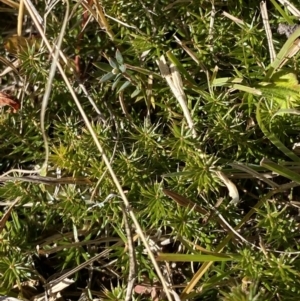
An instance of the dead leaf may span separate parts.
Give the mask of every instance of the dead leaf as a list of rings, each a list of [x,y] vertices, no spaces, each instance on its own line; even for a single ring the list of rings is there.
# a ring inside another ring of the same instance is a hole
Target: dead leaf
[[[150,294],[152,290],[152,287],[141,285],[136,285],[134,289],[135,293],[140,294],[138,295],[145,294]]]
[[[9,218],[14,207],[21,198],[19,196],[11,205],[7,211],[5,212],[0,221],[0,233],[2,232],[8,219]]]
[[[35,296],[31,299],[34,301],[57,300],[61,297],[60,292],[66,288],[74,283],[74,281],[73,279],[65,278],[65,279],[48,289],[46,295],[45,292]]]
[[[1,296],[0,299],[0,301],[21,301],[21,299],[13,298],[15,297],[5,296]]]
[[[3,92],[0,92],[0,107],[4,106],[8,106],[7,105],[13,108],[13,112],[16,113],[20,108],[20,104],[17,100],[13,99],[13,97]]]
[[[35,47],[36,50],[38,50],[40,46],[40,39],[33,36],[29,38],[26,38],[21,36],[15,35],[13,35],[4,40],[4,47],[10,54],[14,55],[18,55],[20,51],[23,51],[29,48]]]
[[[226,186],[227,187],[229,192],[229,196],[233,199],[230,201],[234,204],[237,204],[239,201],[239,194],[235,184],[231,181],[229,180],[225,174],[220,171],[217,171],[216,174],[219,178]]]
[[[149,295],[150,293],[151,299],[153,301],[157,301],[159,300],[158,293],[158,288],[150,286],[138,285],[136,285],[134,289],[135,293],[139,295]]]

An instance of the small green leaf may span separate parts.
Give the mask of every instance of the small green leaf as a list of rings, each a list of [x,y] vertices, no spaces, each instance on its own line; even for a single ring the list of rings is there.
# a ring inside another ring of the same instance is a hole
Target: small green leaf
[[[115,77],[116,75],[111,72],[110,72],[106,74],[100,79],[100,83],[103,83]]]
[[[112,90],[114,90],[116,88],[122,77],[121,76],[117,76],[112,86]]]
[[[93,63],[94,66],[103,71],[107,72],[111,72],[112,68],[109,64],[100,62],[95,62],[97,63]]]
[[[212,86],[227,86],[233,83],[240,83],[244,80],[241,78],[226,77],[224,78],[217,78],[212,81]]]
[[[115,56],[116,59],[119,65],[123,65],[123,58],[121,52],[117,49]]]
[[[233,83],[232,88],[242,91],[253,94],[254,95],[262,95],[262,92],[259,90],[255,88],[250,87],[238,84],[234,84]]]
[[[110,58],[109,59],[109,63],[112,68],[117,69],[118,69],[119,66],[118,65],[115,61],[114,59]]]
[[[288,157],[294,161],[296,162],[300,162],[300,158],[294,153],[290,150],[279,140],[275,134],[269,131],[265,124],[269,123],[269,122],[266,118],[262,116],[261,111],[262,111],[261,106],[262,98],[257,105],[256,114],[257,121],[260,128],[267,138],[281,151]]]
[[[126,81],[120,88],[117,92],[118,93],[122,91],[128,87],[131,83],[128,81]]]
[[[261,162],[260,165],[278,174],[295,182],[300,183],[300,175],[297,173],[283,166],[277,164],[268,159],[264,158]]]
[[[137,96],[141,91],[139,88],[135,88],[137,89],[131,94],[131,98],[133,98]]]
[[[123,63],[122,66],[120,63],[119,70],[123,73],[127,72],[126,71],[126,67]]]
[[[277,72],[271,77],[270,81],[275,83],[276,85],[285,86],[283,87],[292,86],[297,86],[298,84],[298,80],[296,74],[293,73],[286,70],[282,70],[278,72]]]

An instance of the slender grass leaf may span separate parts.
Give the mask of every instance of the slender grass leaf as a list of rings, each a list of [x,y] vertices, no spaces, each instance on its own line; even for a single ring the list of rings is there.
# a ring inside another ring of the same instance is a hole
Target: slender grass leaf
[[[213,255],[193,254],[181,254],[165,253],[161,253],[155,258],[159,261],[163,261],[184,262],[196,262],[227,261],[238,261],[242,258],[241,257],[240,255],[228,255],[220,254],[219,256]]]
[[[190,171],[185,171],[187,172],[176,172],[164,174],[161,176],[166,177],[171,177],[186,176],[190,176],[194,175],[194,172]]]
[[[262,121],[261,110],[261,104],[262,98],[257,105],[256,114],[257,121],[260,128],[267,138],[281,151],[288,157],[294,161],[296,162],[300,162],[300,158],[293,152],[290,150],[277,138],[275,134],[270,132],[266,127],[263,120]]]
[[[93,63],[94,66],[101,70],[106,72],[110,72],[112,71],[112,67],[108,64],[100,62],[97,62]]]
[[[162,76],[158,74],[148,70],[144,68],[139,67],[130,65],[128,64],[124,64],[124,65],[127,69],[135,71],[145,75],[152,75],[154,78],[162,80]]]
[[[166,54],[171,63],[173,63],[177,68],[180,72],[180,73],[184,75],[187,80],[194,85],[196,85],[196,83],[192,77],[190,76],[181,63],[172,53],[171,51],[168,51]]]
[[[275,117],[279,115],[280,117],[280,115],[291,114],[296,115],[300,115],[300,111],[295,109],[281,109],[277,111],[271,118],[271,120]]]
[[[212,86],[216,87],[219,86],[227,86],[232,84],[233,83],[240,83],[244,80],[241,78],[226,77],[224,78],[217,78],[212,81]]]
[[[271,2],[277,10],[282,16],[286,21],[287,23],[292,24],[293,24],[293,22],[289,15],[287,14],[286,13],[275,0],[270,0]]]
[[[293,171],[286,167],[279,165],[272,161],[268,159],[264,158],[261,162],[260,165],[278,174],[295,182],[300,183],[300,174]]]
[[[231,163],[230,165],[235,168],[243,171],[251,175],[255,178],[259,179],[264,182],[271,186],[273,188],[277,188],[280,186],[274,182],[252,168],[251,168],[247,165],[243,164],[239,162],[237,163]],[[265,170],[262,171],[265,172]]]
[[[287,55],[290,49],[293,45],[295,40],[299,37],[300,33],[300,28],[298,28],[288,39],[276,57],[273,63],[270,65],[268,69],[269,69],[265,78],[265,81],[267,81],[267,83],[274,73],[279,67],[286,58]]]
[[[250,87],[238,84],[234,84],[233,83],[232,88],[242,91],[256,95],[260,96],[261,94],[262,96],[262,92],[259,90],[255,88]]]

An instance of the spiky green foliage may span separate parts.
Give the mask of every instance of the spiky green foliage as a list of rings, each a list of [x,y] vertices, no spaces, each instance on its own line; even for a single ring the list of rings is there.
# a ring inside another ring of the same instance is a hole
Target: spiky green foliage
[[[153,246],[157,244],[162,252],[201,252],[193,244],[213,253],[226,240],[223,252],[242,255],[238,262],[215,262],[188,296],[189,300],[299,300],[299,261],[296,255],[283,253],[299,251],[297,218],[298,188],[278,190],[264,198],[275,187],[297,178],[282,167],[299,172],[299,158],[291,149],[299,139],[299,117],[295,114],[299,106],[298,60],[292,60],[280,71],[269,76],[270,64],[266,38],[258,11],[260,1],[220,1],[215,3],[216,15],[211,29],[212,4],[207,1],[103,1],[102,5],[110,28],[100,27],[95,18],[84,19],[92,13],[74,1],[62,50],[69,61],[62,63],[99,140],[131,204],[131,208]],[[60,169],[63,178],[75,178],[77,183],[24,182],[20,180],[3,182],[0,187],[1,204],[20,199],[0,235],[0,292],[8,295],[25,294],[21,284],[28,280],[39,280],[38,289],[42,288],[43,278],[52,279],[104,252],[96,261],[70,276],[76,281],[65,294],[66,298],[78,300],[83,287],[87,297],[105,300],[124,300],[130,265],[127,249],[123,214],[120,208],[121,199],[98,150],[61,76],[57,72],[46,114],[46,127],[50,149],[48,177],[56,177],[56,171]],[[22,101],[22,109],[14,115],[5,106],[0,115],[0,137],[1,173],[16,168],[33,170],[44,163],[45,152],[40,126],[40,110],[51,61],[50,55],[38,37],[33,37],[33,41],[15,49],[1,47],[1,57],[19,58],[18,75],[8,73],[0,79],[3,88],[13,83],[12,93]],[[156,61],[162,54],[177,67],[182,77],[188,107],[195,125],[196,136],[188,126],[179,104],[159,71]],[[161,293],[158,278],[139,238],[134,239],[137,262],[137,283],[149,287],[152,293]],[[200,263],[170,265],[170,277],[179,295],[195,275]],[[236,238],[225,238],[228,234],[211,209],[220,199],[224,200],[218,209],[232,227],[237,226],[252,209],[254,213],[242,224],[240,234],[260,249],[255,249]],[[45,33],[50,41],[56,41],[65,7],[60,3],[48,13]],[[228,191],[217,173],[221,169],[238,187],[242,201],[235,206],[229,203]],[[278,164],[276,171],[282,176],[273,179],[273,187],[256,177],[253,171],[265,174],[273,169],[258,164],[264,157]],[[165,187],[200,206],[208,215],[201,214],[193,207],[182,207],[162,193]],[[277,7],[269,5],[270,22],[274,25],[283,20]],[[101,114],[97,112],[80,87],[79,80],[84,84]],[[247,172],[232,168],[230,164],[237,161],[250,166]],[[274,34],[275,49],[278,53],[286,40]],[[149,292],[143,295],[136,291],[135,300],[154,300]],[[221,14],[222,10],[245,21],[238,24]],[[10,37],[1,25],[1,41]],[[38,2],[37,9],[44,15],[44,3]],[[251,284],[245,288],[243,282],[245,278],[251,279]],[[80,73],[76,74],[76,55]],[[11,19],[11,28],[15,28],[15,20]],[[175,35],[183,44],[183,48],[175,39]],[[17,86],[17,77],[23,84]],[[4,206],[1,215],[9,208]]]

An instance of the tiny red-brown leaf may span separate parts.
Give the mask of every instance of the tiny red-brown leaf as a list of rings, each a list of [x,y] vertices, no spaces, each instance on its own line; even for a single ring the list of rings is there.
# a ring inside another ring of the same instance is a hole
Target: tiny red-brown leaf
[[[13,97],[3,92],[0,92],[0,106],[7,106],[7,105],[13,108],[13,112],[15,113],[16,112],[20,109],[20,104],[17,100],[13,99]]]
[[[150,287],[142,285],[136,285],[134,289],[134,291],[138,294],[150,294],[152,290],[152,287]]]

